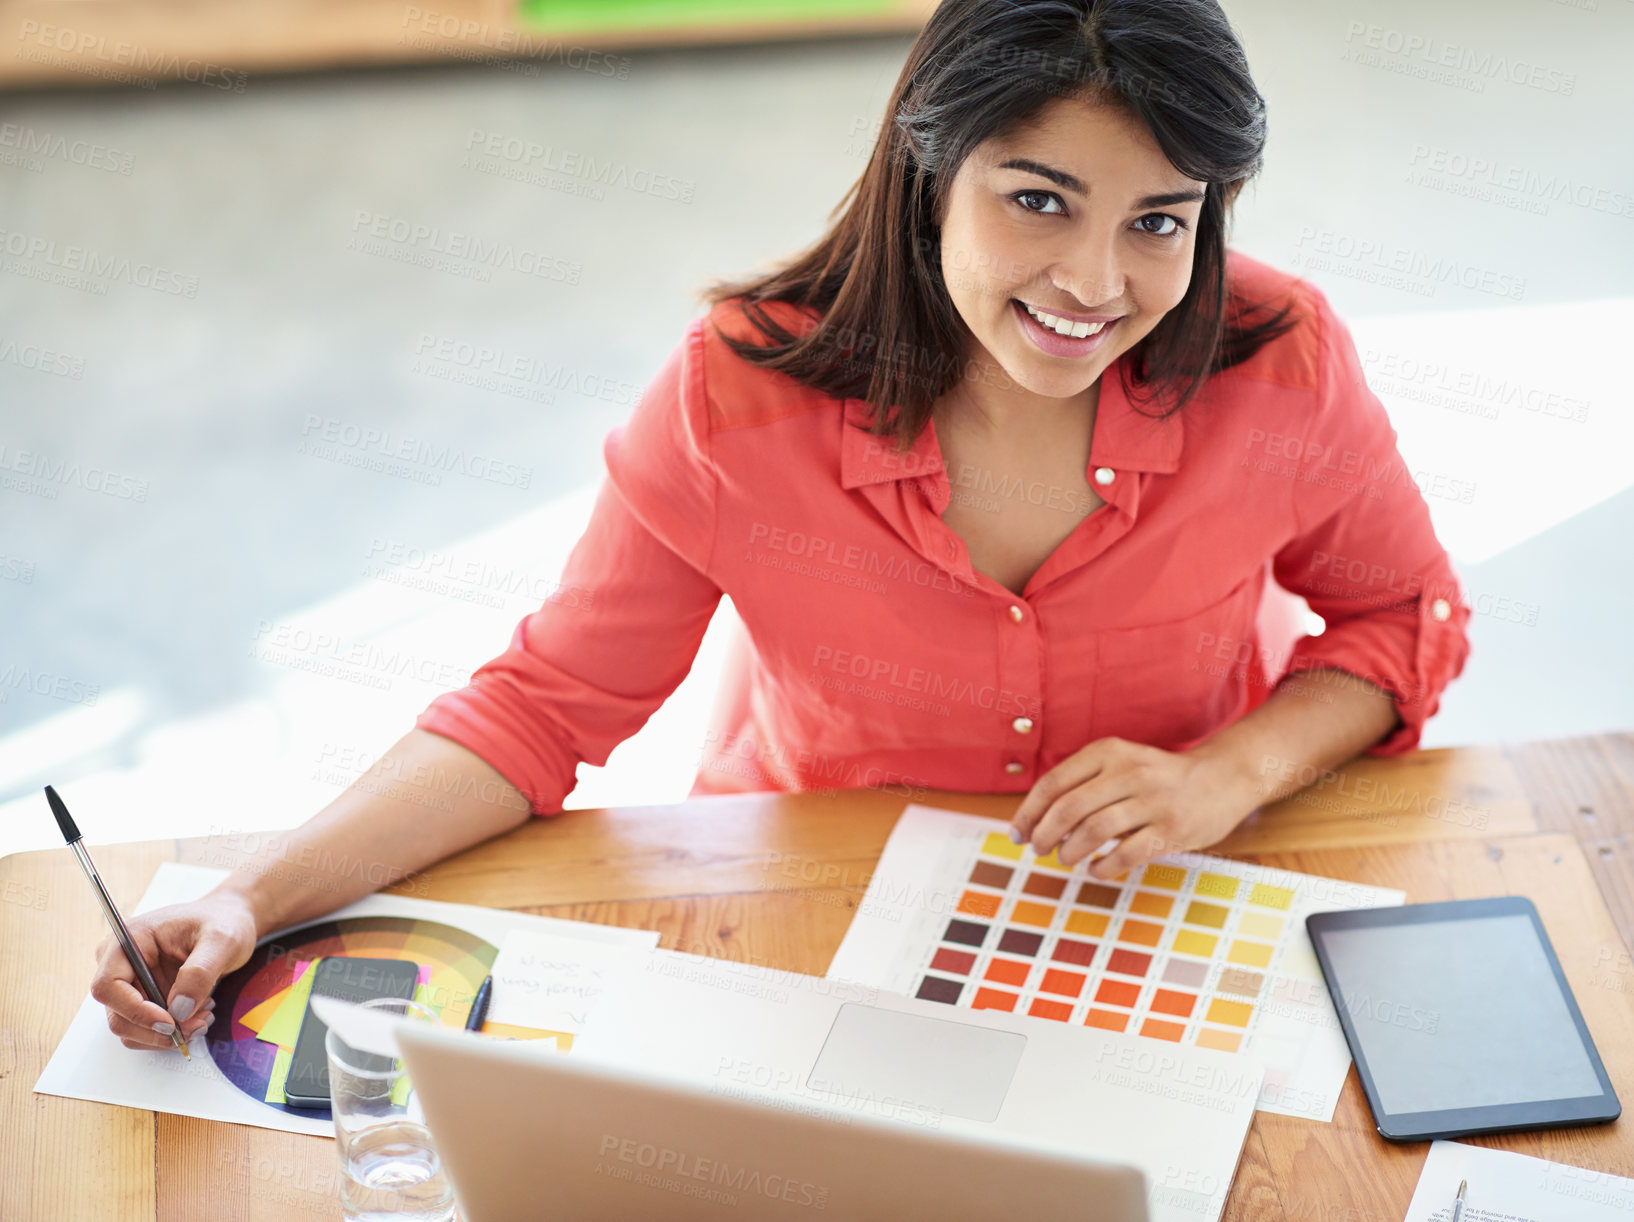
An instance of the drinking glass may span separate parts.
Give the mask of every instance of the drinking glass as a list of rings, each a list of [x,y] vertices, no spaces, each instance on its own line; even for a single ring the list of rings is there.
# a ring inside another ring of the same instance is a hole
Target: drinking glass
[[[353,1048],[331,1028],[326,1035],[331,1102],[341,1174],[340,1189],[343,1217],[349,1222],[455,1222],[453,1190],[424,1121],[423,1112],[402,1060]],[[421,1003],[395,998],[375,998],[361,1004],[392,1017],[437,1024],[437,1014]]]

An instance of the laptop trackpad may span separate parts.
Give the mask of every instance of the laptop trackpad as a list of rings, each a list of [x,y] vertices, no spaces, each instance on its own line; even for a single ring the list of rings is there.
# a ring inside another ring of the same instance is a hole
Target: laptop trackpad
[[[810,1090],[839,1095],[859,1105],[891,1103],[986,1122],[996,1120],[1027,1042],[1025,1035],[854,1003],[843,1003],[805,1084]]]

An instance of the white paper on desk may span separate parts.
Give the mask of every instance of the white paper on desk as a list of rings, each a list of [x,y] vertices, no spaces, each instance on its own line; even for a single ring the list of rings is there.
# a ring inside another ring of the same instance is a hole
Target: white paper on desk
[[[605,988],[621,973],[643,965],[649,947],[596,941],[547,932],[514,929],[504,937],[491,970],[493,985],[487,1017],[490,1021],[578,1034],[584,1031],[588,1016]]]
[[[831,979],[659,949],[644,954],[644,969],[622,975],[605,991],[585,1034],[574,1042],[573,1055],[663,1077],[679,1076],[711,1094],[769,1102],[778,1107],[846,1122],[863,1116],[901,1123],[919,1132],[997,1138],[1138,1166],[1148,1178],[1150,1222],[1215,1222],[1220,1218],[1260,1093],[1262,1067],[1251,1056],[1162,1044],[1138,1037],[996,1010],[960,1011],[957,1023],[1023,1035],[1025,1047],[1004,1091],[996,1118],[984,1121],[919,1092],[936,1086],[879,1086],[870,1067],[846,1085],[826,1083],[818,1064],[842,1010],[876,1010],[944,1023],[951,1007]]]
[[[1351,1064],[1349,1049],[1303,922],[1312,911],[1402,905],[1405,892],[1286,871],[1194,852],[1160,857],[1152,866],[1176,868],[1187,880],[1177,888],[1155,884],[1138,871],[1116,887],[1123,893],[1100,931],[1080,935],[1097,944],[1094,962],[1079,969],[1089,975],[1068,1022],[1082,1026],[1111,958],[1107,933],[1116,935],[1128,917],[1164,926],[1158,943],[1134,947],[1153,963],[1142,985],[1142,1007],[1155,994],[1168,963],[1177,958],[1200,962],[1208,955],[1206,984],[1184,986],[1202,997],[1185,1024],[1184,1045],[1196,1041],[1217,984],[1240,964],[1225,957],[1248,920],[1275,919],[1279,932],[1241,934],[1271,947],[1271,960],[1256,969],[1263,979],[1240,1048],[1266,1065],[1259,1110],[1330,1122]],[[1010,846],[1004,821],[910,804],[899,817],[827,976],[914,996],[932,966],[950,919],[963,916],[958,907],[978,859],[1000,860],[1014,871],[996,915],[982,920],[1001,926],[1020,904],[1053,909],[1048,926],[1036,925],[1050,941],[1034,962],[1042,962],[1079,909],[1072,898],[1087,879],[1087,861],[1052,877],[1067,884],[1054,900],[1021,890],[1039,858],[1029,847]],[[1230,913],[1224,928],[1200,926],[1216,945],[1215,951],[1182,955],[1175,945],[1193,899]],[[1132,913],[1133,894],[1139,890],[1174,899],[1166,917]],[[1205,874],[1238,881],[1236,896],[1227,900],[1199,890]],[[1262,885],[1280,892],[1280,907],[1257,907],[1246,901]],[[978,953],[973,980],[987,969],[997,936],[978,948],[954,947]],[[1016,1009],[1026,1009],[1043,971],[1033,970]],[[967,987],[956,1004],[967,1007],[977,990]],[[988,841],[995,835],[1000,846],[996,857]],[[1141,1027],[1139,1009],[1129,1029]]]
[[[174,1049],[128,1050],[107,1027],[105,1008],[88,994],[34,1087],[36,1092],[319,1136],[334,1136],[331,1119],[296,1116],[255,1100],[227,1081],[215,1064],[203,1038],[191,1041],[191,1061]],[[498,946],[514,931],[578,938],[598,944],[648,950],[658,943],[659,933],[549,918],[477,906],[375,894],[317,918],[316,922],[371,915],[414,917],[455,926]],[[201,897],[227,875],[227,870],[167,862],[161,863],[134,913]],[[272,939],[289,931],[277,930],[267,936]]]
[[[1467,1181],[1463,1222],[1625,1222],[1634,1216],[1634,1180],[1497,1149],[1443,1140],[1433,1141],[1403,1222],[1448,1222],[1460,1180]]]

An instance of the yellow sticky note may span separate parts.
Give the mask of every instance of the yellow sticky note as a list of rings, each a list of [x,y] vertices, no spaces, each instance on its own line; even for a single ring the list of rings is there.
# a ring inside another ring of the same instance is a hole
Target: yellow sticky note
[[[1249,899],[1249,903],[1260,906],[1285,910],[1289,909],[1295,893],[1291,889],[1277,887],[1258,882],[1252,889]]]
[[[1216,873],[1205,872],[1198,875],[1194,890],[1196,894],[1226,899],[1234,899],[1239,887],[1239,879]]]
[[[1233,941],[1227,956],[1229,961],[1240,965],[1261,968],[1267,967],[1270,963],[1273,948],[1269,945],[1243,941]]]
[[[258,1033],[258,1039],[292,1048],[298,1037],[318,964],[322,962],[320,958],[307,967],[302,976],[291,986],[282,1002]]]
[[[285,1085],[294,1050],[287,1047],[279,1047],[269,1074],[268,1086],[263,1101],[274,1104],[283,1104],[285,1100]]]
[[[1012,842],[1006,834],[994,832],[988,834],[983,842],[981,850],[985,854],[1010,860],[1017,860],[1021,858],[1024,846]]]

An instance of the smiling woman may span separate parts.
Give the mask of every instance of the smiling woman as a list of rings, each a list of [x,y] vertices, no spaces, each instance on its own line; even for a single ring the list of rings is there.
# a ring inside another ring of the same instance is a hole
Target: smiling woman
[[[591,613],[547,604],[520,624],[509,649],[422,712],[416,726],[462,743],[506,776],[539,815],[560,811],[580,761],[602,764],[684,677],[721,594],[730,596],[746,632],[693,793],[884,786],[1023,793],[1013,830],[1070,865],[1115,842],[1093,871],[1107,877],[1165,852],[1213,845],[1262,803],[1294,789],[1284,762],[1322,770],[1357,754],[1408,751],[1468,652],[1468,608],[1344,325],[1315,286],[1226,249],[1228,211],[1261,162],[1266,118],[1240,46],[1215,0],[944,0],[908,54],[869,164],[820,241],[777,271],[708,289],[709,315],[695,320],[605,451],[609,477],[563,582],[596,592]],[[1304,637],[1269,612],[1303,594],[1326,630]]]

